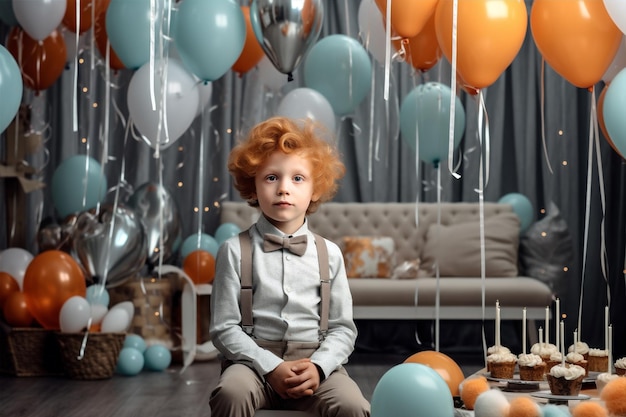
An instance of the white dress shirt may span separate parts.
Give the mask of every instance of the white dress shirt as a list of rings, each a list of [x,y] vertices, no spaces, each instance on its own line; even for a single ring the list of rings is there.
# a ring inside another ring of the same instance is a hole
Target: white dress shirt
[[[320,280],[317,252],[313,233],[308,230],[307,221],[293,236],[307,234],[307,249],[303,256],[298,256],[285,249],[269,252],[263,252],[263,234],[269,233],[281,236],[286,236],[270,223],[264,216],[260,216],[256,224],[250,228],[252,251],[252,272],[254,338],[274,341],[314,342],[319,340]],[[241,252],[238,235],[222,243],[216,256],[216,272],[212,288],[210,330],[211,340],[226,359],[250,365],[262,376],[274,369],[282,362],[281,358],[266,350],[259,347],[253,339],[245,333],[241,326],[240,296]],[[337,245],[325,239],[328,250],[331,285],[328,334],[311,358],[312,362],[319,366],[326,377],[346,362],[354,348],[357,332],[353,319],[352,300],[341,251]]]

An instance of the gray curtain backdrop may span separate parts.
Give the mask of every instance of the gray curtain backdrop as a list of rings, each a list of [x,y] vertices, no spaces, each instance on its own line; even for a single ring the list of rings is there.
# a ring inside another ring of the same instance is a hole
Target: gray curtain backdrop
[[[624,233],[624,163],[601,136],[598,149],[589,154],[589,132],[591,104],[604,85],[597,85],[595,95],[575,87],[549,68],[534,45],[529,25],[524,44],[513,63],[494,84],[483,90],[490,132],[489,177],[484,192],[484,201],[496,201],[507,193],[522,193],[532,201],[539,220],[551,202],[557,206],[573,241],[574,255],[561,278],[558,296],[569,323],[578,316],[582,289],[582,336],[591,346],[604,346],[603,317],[610,293],[615,355],[626,356],[626,301],[624,281]],[[111,117],[105,170],[111,192],[118,185],[124,199],[145,182],[162,182],[179,205],[184,223],[184,238],[200,231],[212,234],[217,226],[220,201],[238,199],[226,170],[227,154],[252,125],[274,114],[280,99],[291,89],[304,86],[300,67],[294,74],[295,79],[276,93],[265,88],[256,68],[241,76],[230,71],[212,84],[212,96],[207,110],[196,118],[189,130],[157,159],[154,150],[125,131],[128,115],[125,93],[133,71],[125,70],[111,73]],[[335,201],[436,202],[438,183],[441,188],[441,201],[478,201],[480,145],[478,131],[479,104],[474,96],[459,92],[466,114],[466,131],[454,161],[460,161],[460,179],[453,179],[445,160],[439,168],[416,160],[415,153],[403,142],[398,128],[399,106],[405,96],[421,82],[435,81],[450,85],[450,65],[444,58],[425,74],[416,74],[407,63],[393,63],[389,101],[383,99],[385,68],[373,59],[372,91],[352,115],[337,120],[337,141],[348,170]],[[90,86],[90,94],[75,94],[73,89],[74,63],[70,61],[63,76],[53,87],[37,95],[27,90],[22,103],[32,106],[34,126],[45,134],[44,150],[29,157],[29,163],[38,169],[42,180],[49,184],[56,165],[74,154],[87,154],[102,161],[106,76],[102,59],[85,41],[79,53],[85,60],[78,70],[79,84]],[[321,36],[340,33],[360,40],[357,15],[359,0],[324,0],[325,18]],[[28,195],[26,248],[36,253],[36,233],[42,219],[57,219],[48,187]],[[9,246],[11,226],[4,205],[0,206],[0,249]],[[78,99],[78,132],[73,129],[73,100]],[[606,271],[601,268],[602,247],[606,248]],[[600,196],[602,186],[607,197],[604,214]],[[0,34],[4,40],[9,28],[0,24]],[[542,129],[542,90],[545,98]],[[604,184],[599,182],[598,169],[603,173]],[[7,154],[3,140],[0,157]],[[193,209],[199,206],[208,208],[198,213]],[[4,183],[0,180],[0,192],[5,193]],[[533,2],[526,0],[529,14]],[[90,106],[95,100],[99,108]],[[585,227],[589,232],[585,242]]]

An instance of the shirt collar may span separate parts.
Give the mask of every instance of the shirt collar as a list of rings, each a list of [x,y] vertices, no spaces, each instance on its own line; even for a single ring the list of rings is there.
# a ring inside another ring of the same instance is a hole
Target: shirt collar
[[[281,231],[268,221],[266,217],[261,213],[255,225],[256,229],[262,236],[266,233],[268,233],[280,236],[287,236],[286,234]],[[303,224],[295,233],[288,235],[289,236],[296,236],[306,234],[308,234],[308,220],[306,217]]]

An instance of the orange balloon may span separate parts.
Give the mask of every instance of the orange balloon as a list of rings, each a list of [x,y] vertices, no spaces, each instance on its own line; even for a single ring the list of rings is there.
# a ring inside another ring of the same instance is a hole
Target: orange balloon
[[[4,303],[8,296],[15,292],[19,292],[19,284],[9,273],[1,271],[0,274],[0,309],[3,307]]]
[[[59,315],[61,309],[66,300],[75,295],[86,297],[86,284],[84,274],[81,268],[71,255],[59,250],[48,250],[37,255],[32,259],[25,272],[23,284],[23,291],[26,295],[28,309],[37,321],[46,329],[59,329]]]
[[[393,31],[402,37],[409,38],[413,37],[420,33],[435,10],[438,0],[392,0],[391,5],[391,24]],[[387,0],[376,0],[376,3],[386,22]]]
[[[600,94],[597,101],[597,117],[599,126],[606,140],[614,151],[623,158],[624,158],[621,153],[615,145],[609,135],[604,120],[603,114],[603,110],[604,98],[609,85],[606,84]]]
[[[457,35],[457,71],[468,87],[479,89],[487,87],[495,82],[511,63],[517,55],[524,41],[527,28],[527,9],[523,0],[458,0]],[[439,0],[435,13],[435,24],[438,43],[448,61],[452,63],[453,4],[453,0]]]
[[[241,6],[241,9],[244,15],[246,23],[246,36],[243,49],[239,57],[232,67],[232,70],[240,74],[244,74],[258,64],[265,54],[253,31],[250,18],[250,8],[247,6]]]
[[[453,397],[454,396],[460,396],[459,387],[465,378],[465,377],[461,369],[456,362],[446,355],[442,353],[434,351],[422,351],[412,355],[403,362],[408,363],[416,363],[428,366],[437,372],[444,380],[448,386]]]
[[[215,275],[215,260],[213,255],[209,252],[202,250],[196,250],[189,253],[185,258],[183,264],[183,269],[185,272],[192,280],[196,284],[212,283]]]
[[[533,38],[538,49],[545,60],[557,73],[574,85],[581,88],[589,88],[600,81],[612,62],[620,46],[623,34],[615,24],[606,10],[602,0],[535,0],[531,8],[530,21]]]
[[[442,53],[437,40],[435,25],[435,16],[433,12],[421,31],[417,35],[406,40],[407,60],[416,70],[427,71],[435,65],[441,57]]]
[[[33,325],[34,318],[28,309],[26,297],[23,292],[18,291],[10,294],[6,299],[2,310],[6,323],[13,327],[29,327]]]
[[[108,36],[106,32],[106,11],[111,0],[101,0],[97,3],[95,12],[94,33],[97,48],[104,59],[106,55],[108,41]],[[118,70],[124,69],[126,68],[109,43],[109,65],[111,69]]]
[[[53,85],[60,77],[65,69],[67,54],[65,40],[59,31],[55,30],[46,38],[41,41],[36,40],[32,38],[22,29],[18,26],[14,26],[10,32],[7,41],[7,48],[11,53],[17,62],[21,70],[23,81],[26,86],[38,92],[46,89]]]
[[[80,27],[79,34],[83,33],[92,27],[92,8],[97,8],[97,4],[103,0],[80,0]],[[69,30],[76,33],[76,24],[77,0],[67,0],[66,10],[62,21],[63,25]]]

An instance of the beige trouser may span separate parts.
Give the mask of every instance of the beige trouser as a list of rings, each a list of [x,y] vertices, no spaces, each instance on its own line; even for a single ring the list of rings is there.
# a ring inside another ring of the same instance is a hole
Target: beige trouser
[[[323,381],[317,391],[311,396],[298,399],[282,399],[257,372],[245,364],[226,364],[218,384],[211,394],[210,403],[212,417],[252,417],[257,409],[271,409],[296,410],[312,412],[322,417],[370,417],[370,406],[357,385],[349,376],[347,372],[343,367],[334,372]],[[319,343],[278,342],[256,341],[260,346],[271,351],[285,360],[293,360],[309,357],[318,348]]]

